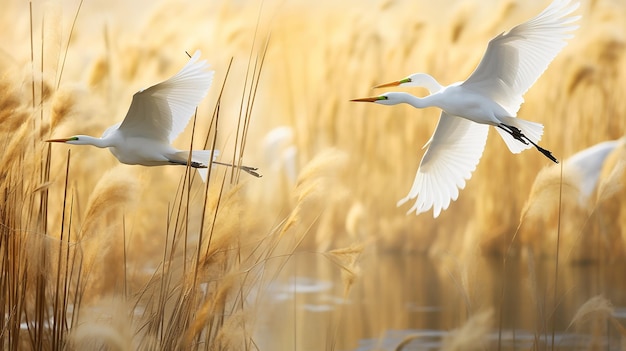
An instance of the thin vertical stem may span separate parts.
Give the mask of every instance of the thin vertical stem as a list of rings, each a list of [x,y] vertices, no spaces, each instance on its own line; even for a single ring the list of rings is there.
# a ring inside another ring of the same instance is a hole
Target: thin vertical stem
[[[559,199],[558,213],[557,230],[556,251],[555,260],[556,258],[555,267],[554,292],[553,300],[554,308],[557,309],[558,287],[559,258],[560,246],[561,220],[562,200],[563,178],[563,162],[560,165],[560,176]],[[552,312],[552,332],[551,349],[554,350],[555,342],[556,316],[556,310]]]

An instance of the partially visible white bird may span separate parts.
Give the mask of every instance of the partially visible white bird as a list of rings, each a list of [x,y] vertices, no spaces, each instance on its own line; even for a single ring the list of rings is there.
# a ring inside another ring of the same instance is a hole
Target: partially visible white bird
[[[568,33],[579,27],[574,24],[581,16],[568,16],[579,7],[578,1],[570,4],[570,0],[556,0],[537,16],[492,39],[479,65],[467,80],[444,87],[428,74],[416,73],[398,81],[377,86],[376,88],[395,86],[419,86],[427,88],[431,94],[421,99],[404,92],[392,92],[373,97],[350,100],[360,102],[371,102],[387,105],[405,103],[417,108],[440,107],[442,111],[436,130],[425,146],[429,148],[424,155],[409,194],[398,202],[398,206],[417,198],[415,203],[408,212],[421,213],[432,209],[435,218],[455,200],[476,167],[482,155],[490,125],[495,127],[511,152],[518,153],[533,146],[554,162],[558,162],[549,151],[537,145],[543,133],[543,128],[541,124],[515,118],[526,92],[546,69],[549,64],[572,36]]]
[[[101,148],[108,148],[121,163],[133,165],[155,166],[164,165],[188,165],[189,151],[175,149],[171,144],[185,128],[199,103],[206,95],[213,80],[214,72],[207,70],[208,65],[206,61],[198,61],[201,51],[196,51],[187,64],[171,78],[134,94],[131,105],[123,121],[108,128],[100,138],[83,135],[78,135],[67,138],[45,140],[49,142],[60,142],[76,145],[91,145]],[[197,169],[204,182],[205,181],[211,156],[215,159],[219,152],[211,150],[192,150],[190,166]],[[242,170],[257,176],[256,168],[241,166]],[[213,163],[227,165],[219,162],[213,161]]]
[[[626,142],[626,136],[620,139],[602,142],[583,150],[571,156],[562,163],[569,169],[573,168],[574,171],[580,175],[580,200],[581,204],[585,203],[595,190],[606,158],[613,150]]]

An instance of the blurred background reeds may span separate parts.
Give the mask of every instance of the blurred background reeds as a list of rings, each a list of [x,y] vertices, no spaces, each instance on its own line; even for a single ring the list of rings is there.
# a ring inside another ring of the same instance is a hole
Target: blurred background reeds
[[[420,71],[430,73],[445,85],[467,78],[481,58],[489,39],[540,12],[548,1],[479,0],[405,1],[400,0],[334,1],[32,1],[3,0],[0,16],[0,137],[2,148],[0,175],[0,257],[2,293],[0,343],[5,349],[276,349],[307,349],[310,324],[329,322],[321,344],[327,349],[355,349],[355,340],[386,330],[412,327],[404,304],[378,300],[388,313],[379,319],[348,305],[358,299],[371,300],[390,283],[386,297],[420,299],[438,293],[447,296],[455,310],[431,327],[453,331],[440,343],[440,349],[458,349],[464,342],[506,348],[489,332],[514,330],[518,324],[530,331],[531,349],[556,349],[547,336],[557,327],[584,335],[623,335],[623,288],[611,267],[621,267],[626,256],[626,143],[626,2],[611,0],[583,1],[578,11],[583,17],[575,36],[526,95],[518,117],[545,124],[542,145],[563,162],[557,166],[533,150],[513,156],[498,137],[489,137],[482,160],[457,201],[436,220],[430,212],[415,217],[394,204],[409,191],[425,144],[435,127],[439,110],[349,103],[352,98],[372,95],[371,87]],[[107,150],[44,144],[43,139],[81,134],[97,135],[124,117],[133,93],[169,77],[187,62],[187,53],[198,49],[216,72],[214,84],[197,111],[195,129],[190,125],[174,144],[181,148],[202,148],[216,144],[223,162],[241,162],[261,168],[261,180],[223,168],[213,168],[207,187],[184,167],[145,167],[121,165]],[[294,328],[287,330],[286,344],[271,344],[264,303],[287,285],[287,293],[296,294],[301,274],[329,279],[336,299],[331,317],[308,320],[288,308]],[[398,273],[413,274],[411,267],[375,263],[378,256],[431,257],[433,279],[445,282],[438,288]],[[567,267],[582,267],[598,277],[587,292],[574,298],[567,292],[586,283]],[[423,334],[406,333],[395,346],[402,350]],[[578,153],[609,140],[612,147],[583,157]],[[528,305],[530,312],[510,312],[516,302]],[[508,324],[506,313],[522,316],[523,322]],[[564,317],[563,306],[583,311]],[[525,294],[518,300],[513,292],[520,283]],[[409,92],[424,95],[417,87]]]

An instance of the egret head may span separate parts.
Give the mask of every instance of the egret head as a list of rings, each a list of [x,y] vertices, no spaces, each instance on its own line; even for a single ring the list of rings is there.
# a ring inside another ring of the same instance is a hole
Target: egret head
[[[91,145],[93,144],[92,140],[95,138],[83,135],[77,135],[72,137],[55,139],[44,140],[47,142],[53,142],[70,144],[75,145]]]
[[[438,91],[443,88],[434,78],[427,74],[423,73],[415,73],[400,80],[376,86],[373,88],[398,87],[400,86],[405,87],[423,87],[427,89],[432,93]]]
[[[79,136],[71,136],[73,137],[65,138],[54,139],[44,140],[47,142],[56,142],[63,143],[74,144],[78,141],[80,140]]]
[[[375,86],[374,88],[397,87],[398,86],[410,86],[413,81],[411,76],[399,80]]]
[[[391,92],[393,93],[385,93],[381,95],[373,97],[372,97],[353,99],[349,101],[358,102],[371,102],[386,105],[394,105],[399,103],[400,102],[396,95],[402,94],[400,93],[395,93]]]

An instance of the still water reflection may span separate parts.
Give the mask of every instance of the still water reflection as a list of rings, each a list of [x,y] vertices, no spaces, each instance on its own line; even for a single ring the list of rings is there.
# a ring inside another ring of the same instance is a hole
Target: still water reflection
[[[499,259],[474,258],[461,262],[453,257],[428,258],[420,255],[385,254],[366,254],[361,257],[359,277],[348,290],[342,280],[341,269],[322,254],[298,253],[284,266],[280,274],[258,298],[259,306],[255,341],[262,350],[393,350],[404,341],[403,350],[440,350],[444,339],[466,323],[470,317],[492,312],[487,331],[485,349],[521,350],[540,349],[577,350],[587,350],[596,345],[603,350],[620,350],[621,337],[613,322],[594,314],[583,323],[568,327],[577,310],[590,298],[601,294],[615,306],[615,320],[626,325],[626,283],[623,264],[599,265],[560,265],[555,299],[555,262],[550,260],[510,260],[505,264]]]

